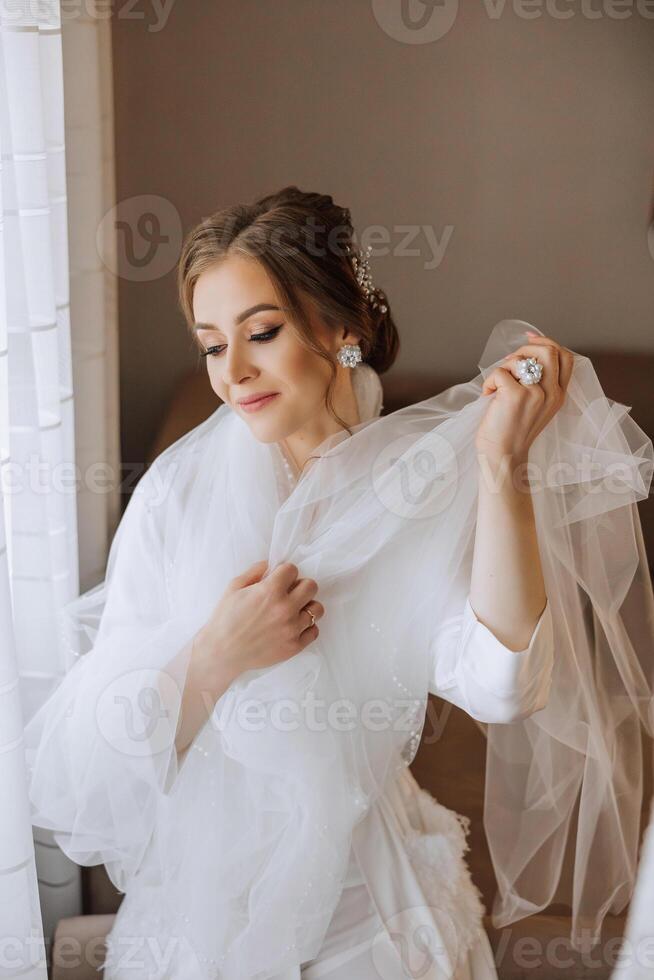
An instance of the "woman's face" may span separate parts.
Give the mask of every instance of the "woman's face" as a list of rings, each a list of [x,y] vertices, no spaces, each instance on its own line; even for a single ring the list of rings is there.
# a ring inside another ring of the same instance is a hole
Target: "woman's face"
[[[330,376],[329,365],[319,356],[303,346],[278,298],[265,268],[258,261],[238,256],[229,256],[205,270],[197,280],[192,298],[196,335],[203,349],[212,351],[205,356],[212,389],[245,420],[258,440],[265,443],[276,442],[303,429],[315,443],[334,430],[334,423],[323,404]],[[316,339],[335,356],[342,343],[356,343],[356,338],[344,331],[329,330],[314,318],[312,325]],[[346,411],[354,397],[347,368],[338,365],[334,404],[339,412],[339,398]],[[241,399],[271,393],[275,395],[249,411],[240,403]],[[342,415],[346,421],[352,410]]]

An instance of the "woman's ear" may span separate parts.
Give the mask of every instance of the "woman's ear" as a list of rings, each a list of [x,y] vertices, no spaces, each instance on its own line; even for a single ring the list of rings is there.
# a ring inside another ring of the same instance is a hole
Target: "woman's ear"
[[[356,344],[360,343],[360,338],[357,334],[350,330],[346,327],[342,327],[341,342],[344,344]]]

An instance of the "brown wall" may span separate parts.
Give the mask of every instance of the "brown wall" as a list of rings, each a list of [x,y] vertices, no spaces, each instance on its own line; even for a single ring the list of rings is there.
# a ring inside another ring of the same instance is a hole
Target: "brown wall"
[[[374,11],[399,9],[399,0],[176,0],[165,24],[150,3],[132,4],[122,16],[119,1],[113,22],[118,200],[153,194],[168,199],[184,230],[218,207],[269,192],[288,183],[332,194],[338,203],[350,207],[358,234],[374,224],[388,229],[387,253],[371,260],[375,280],[388,292],[403,339],[399,371],[447,365],[473,375],[489,329],[504,316],[525,319],[578,352],[598,345],[634,349],[653,349],[654,255],[648,250],[647,227],[654,172],[654,21],[635,10],[617,20],[608,0],[551,4],[532,20],[519,13],[539,7],[463,0],[450,31],[428,44],[406,43],[418,33],[379,25]],[[178,377],[196,362],[176,303],[174,271],[141,281],[120,280],[120,309],[123,449],[125,461],[142,461]],[[398,255],[406,226],[430,226],[437,239],[452,230],[440,264],[429,270],[432,250],[421,231],[408,246],[421,254]],[[554,14],[556,10],[574,12],[568,20]],[[413,0],[416,16],[424,6]]]

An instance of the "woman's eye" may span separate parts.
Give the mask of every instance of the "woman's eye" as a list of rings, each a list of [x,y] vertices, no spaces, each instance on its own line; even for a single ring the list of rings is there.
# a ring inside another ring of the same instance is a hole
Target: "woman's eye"
[[[278,334],[281,329],[282,325],[278,325],[264,332],[251,335],[250,341],[260,342],[266,342],[273,339]],[[222,351],[226,345],[215,345],[200,353],[202,356],[206,357],[207,355],[218,356]]]

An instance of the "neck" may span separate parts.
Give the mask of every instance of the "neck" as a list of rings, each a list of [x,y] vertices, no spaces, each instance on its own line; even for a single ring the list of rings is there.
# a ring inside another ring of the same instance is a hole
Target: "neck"
[[[292,434],[280,440],[280,444],[297,477],[301,475],[315,449],[331,435],[343,431],[343,427],[331,416],[325,407],[320,415]],[[349,377],[347,386],[343,385],[334,398],[335,410],[350,428],[361,421],[356,397]]]

